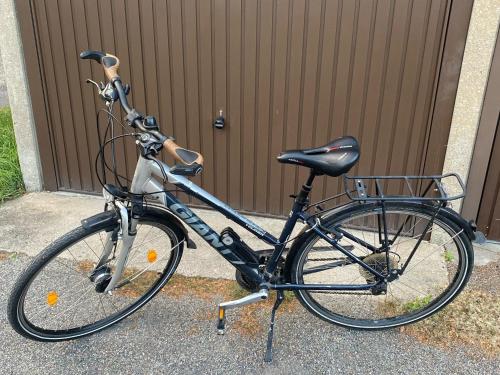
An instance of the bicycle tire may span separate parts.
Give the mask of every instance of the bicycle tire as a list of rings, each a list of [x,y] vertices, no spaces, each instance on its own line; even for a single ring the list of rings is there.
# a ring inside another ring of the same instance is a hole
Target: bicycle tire
[[[435,218],[435,222],[447,229],[455,235],[454,240],[460,248],[459,269],[456,276],[444,292],[423,309],[390,319],[354,319],[333,312],[320,305],[310,294],[307,290],[296,290],[295,294],[303,306],[309,311],[318,317],[330,323],[349,328],[364,330],[375,330],[392,328],[419,321],[441,310],[457,296],[465,286],[473,269],[473,254],[472,245],[464,230],[448,217],[439,213]],[[301,262],[304,262],[304,256],[313,242],[317,241],[318,236],[312,232],[300,240],[299,246],[295,249],[289,270],[289,278],[292,283],[303,284],[303,268],[301,271]],[[365,203],[350,206],[324,219],[323,226],[332,227],[346,219],[352,219],[361,214],[373,212],[381,213],[381,205],[377,203]],[[395,211],[399,210],[432,217],[436,210],[425,204],[406,202],[386,202],[386,211]]]
[[[88,230],[82,226],[78,227],[57,239],[37,255],[19,276],[14,285],[8,301],[8,319],[13,329],[20,334],[30,339],[38,341],[62,341],[74,339],[96,333],[121,321],[135,312],[152,299],[165,285],[174,273],[182,257],[185,235],[179,227],[173,224],[166,218],[162,218],[146,210],[145,214],[139,219],[139,223],[156,223],[161,230],[168,230],[170,235],[175,236],[178,245],[171,250],[172,254],[161,275],[149,289],[131,305],[117,313],[85,327],[68,330],[46,330],[35,326],[26,319],[24,308],[24,300],[27,292],[41,270],[66,249],[91,235],[108,228],[109,224],[102,224]]]

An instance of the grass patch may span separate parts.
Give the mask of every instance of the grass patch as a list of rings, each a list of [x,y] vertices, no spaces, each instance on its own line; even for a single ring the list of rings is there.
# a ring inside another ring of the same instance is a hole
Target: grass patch
[[[222,300],[227,301],[241,298],[249,294],[249,292],[240,287],[234,280],[216,279],[201,277],[189,277],[175,274],[163,290],[166,295],[175,298],[181,298],[187,296],[191,296],[208,301]],[[275,292],[271,292],[268,299],[264,301],[244,306],[234,310],[227,310],[228,329],[233,329],[239,333],[246,336],[252,336],[263,334],[267,330],[269,322],[269,318],[268,314],[273,306],[276,296]],[[285,299],[277,314],[290,313],[298,308],[299,304],[292,292],[285,292]],[[217,314],[217,308],[201,313],[197,318],[203,320],[216,320]]]
[[[418,297],[416,298],[412,301],[406,302],[403,306],[403,310],[408,313],[409,312],[413,312],[422,309],[428,305],[431,301],[432,299],[432,295],[428,295],[422,298]]]
[[[188,297],[201,299],[205,301],[227,301],[242,298],[250,293],[241,287],[233,280],[200,277],[188,277],[175,273],[160,293],[175,299]],[[269,318],[268,314],[273,306],[276,296],[275,292],[271,292],[267,300],[242,307],[235,310],[229,310],[227,317],[229,327],[246,336],[252,336],[263,333],[268,329]],[[130,283],[113,291],[113,294],[134,298],[138,298],[148,290],[158,278],[156,271],[146,271]],[[286,291],[283,303],[277,313],[293,312],[299,305],[293,292]],[[217,320],[217,309],[215,308],[202,311],[195,317],[199,320]],[[93,263],[86,261],[78,262],[79,271],[90,272],[93,268]],[[123,278],[131,277],[139,271],[131,267],[124,270]]]
[[[500,298],[493,294],[475,290],[465,290],[450,305],[436,314],[418,323],[399,328],[401,331],[415,337],[420,341],[443,347],[450,347],[457,344],[465,344],[480,348],[486,354],[494,357],[500,355]]]
[[[16,144],[14,134],[11,113],[9,108],[0,108],[0,203],[8,199],[14,198],[20,195],[24,192],[24,187],[18,157]]]
[[[0,261],[4,261],[8,259],[9,259],[10,255],[8,252],[4,251],[0,251]]]
[[[10,260],[15,260],[18,258],[19,254],[18,252],[12,252],[0,250],[0,262]]]
[[[452,253],[448,250],[446,250],[443,255],[446,262],[452,262],[454,259],[454,257]]]

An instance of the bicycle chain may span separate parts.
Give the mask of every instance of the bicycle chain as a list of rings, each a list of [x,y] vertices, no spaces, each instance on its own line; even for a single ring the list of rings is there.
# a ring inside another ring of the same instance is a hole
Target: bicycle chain
[[[333,261],[342,260],[346,260],[349,258],[315,258],[313,259],[308,259],[308,261]]]
[[[359,295],[373,295],[372,293],[364,292],[358,292],[340,291],[308,291],[310,292],[322,294],[340,294]]]
[[[364,292],[360,292],[340,291],[312,291],[313,293],[324,294],[336,294],[343,295],[347,294],[352,295],[372,295],[372,293]],[[307,259],[310,261],[329,261],[346,260],[346,258],[317,258],[313,259]]]

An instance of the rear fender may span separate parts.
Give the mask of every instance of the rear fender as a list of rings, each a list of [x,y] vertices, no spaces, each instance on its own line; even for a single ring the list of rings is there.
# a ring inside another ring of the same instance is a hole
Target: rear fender
[[[472,220],[468,221],[461,216],[455,211],[450,208],[446,207],[441,210],[441,215],[445,216],[456,223],[459,227],[463,228],[469,239],[473,242],[476,238],[476,234],[477,228],[476,223]]]
[[[466,220],[453,210],[447,207],[441,209],[440,214],[441,214],[452,221],[458,226],[463,229],[466,234],[471,241],[475,241],[476,237],[475,233],[477,229],[475,222]],[[290,274],[291,266],[296,254],[308,237],[310,233],[308,232],[309,226],[304,226],[304,227],[293,242],[287,255],[284,271],[284,274],[286,282],[290,282]],[[341,206],[320,217],[323,221],[336,215],[338,213],[360,203],[354,202]],[[423,204],[429,205],[428,203],[420,202],[419,203],[409,202],[416,205]]]

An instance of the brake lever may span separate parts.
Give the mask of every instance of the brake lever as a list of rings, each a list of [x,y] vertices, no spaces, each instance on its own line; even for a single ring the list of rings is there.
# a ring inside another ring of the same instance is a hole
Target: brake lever
[[[87,79],[86,82],[89,83],[90,83],[96,86],[99,91],[100,91],[104,88],[96,82],[90,79]]]

